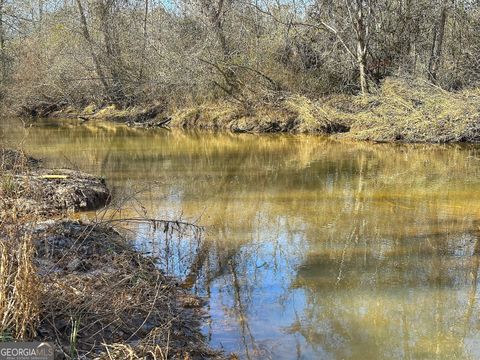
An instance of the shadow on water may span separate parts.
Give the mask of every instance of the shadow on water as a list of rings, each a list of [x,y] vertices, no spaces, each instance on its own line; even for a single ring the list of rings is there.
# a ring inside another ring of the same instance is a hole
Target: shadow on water
[[[291,359],[480,358],[480,329],[477,285],[480,259],[479,229],[480,209],[480,148],[472,146],[383,145],[338,142],[319,137],[277,135],[265,136],[135,130],[108,124],[64,127],[38,126],[25,130],[13,122],[4,122],[1,133],[4,141],[16,144],[23,138],[26,148],[53,166],[69,163],[86,171],[103,174],[118,192],[125,192],[134,184],[145,190],[137,195],[129,211],[147,213],[154,217],[197,219],[208,229],[202,238],[186,232],[180,237],[144,224],[135,228],[138,247],[159,257],[159,265],[167,272],[180,277],[186,286],[207,299],[210,316],[203,330],[214,346],[237,352],[244,359]]]

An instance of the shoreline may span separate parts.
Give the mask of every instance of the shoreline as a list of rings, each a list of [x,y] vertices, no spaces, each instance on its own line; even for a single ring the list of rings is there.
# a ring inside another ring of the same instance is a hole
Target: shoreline
[[[136,359],[148,356],[186,359],[220,359],[235,358],[210,348],[200,331],[200,326],[206,316],[203,300],[182,287],[180,280],[165,274],[157,268],[155,258],[146,256],[137,250],[131,241],[108,222],[70,220],[68,213],[102,208],[110,202],[110,194],[104,180],[84,173],[61,170],[43,169],[40,161],[12,149],[0,149],[1,170],[0,185],[0,254],[6,263],[0,272],[0,285],[7,301],[16,304],[14,308],[4,307],[5,302],[0,302],[0,313],[4,320],[0,325],[0,338],[5,340],[48,341],[55,343],[56,358],[65,358]]]
[[[102,120],[139,128],[174,128],[222,131],[237,133],[282,133],[327,135],[340,139],[393,143],[471,143],[480,142],[480,89],[458,92],[448,92],[424,83],[412,84],[396,79],[387,79],[377,93],[366,96],[336,95],[317,100],[312,100],[300,95],[288,95],[273,101],[258,101],[247,106],[226,100],[211,101],[195,105],[179,107],[169,107],[164,104],[151,104],[123,109],[111,104],[99,106],[92,105],[82,108],[69,106],[46,113],[35,110],[37,118],[72,118],[84,123]]]

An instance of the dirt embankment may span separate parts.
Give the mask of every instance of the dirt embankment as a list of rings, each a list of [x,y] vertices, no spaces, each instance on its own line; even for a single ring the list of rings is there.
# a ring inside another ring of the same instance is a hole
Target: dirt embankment
[[[39,223],[34,232],[37,255],[36,260],[43,289],[41,318],[38,327],[37,338],[44,341],[55,341],[58,348],[59,358],[68,356],[107,359],[226,359],[208,347],[198,329],[204,316],[203,302],[180,287],[176,279],[165,276],[155,265],[155,259],[145,257],[133,250],[120,233],[110,226],[98,224],[85,224],[69,221]],[[71,335],[75,334],[74,345]]]
[[[0,189],[0,209],[15,209],[19,212],[27,214],[48,215],[56,214],[68,211],[77,211],[94,210],[107,205],[110,200],[110,192],[103,179],[78,171],[67,169],[47,169],[42,167],[40,161],[27,156],[19,151],[8,149],[0,149],[0,170],[3,174]]]
[[[170,127],[193,128],[239,132],[266,133],[278,132],[327,134],[343,138],[381,142],[420,142],[427,143],[476,142],[480,141],[480,89],[465,90],[460,92],[448,92],[425,82],[392,78],[387,78],[381,86],[368,96],[336,95],[315,100],[308,99],[304,96],[290,95],[279,96],[275,101],[258,99],[246,106],[237,102],[221,100],[180,108],[169,108],[165,106],[150,106],[139,108],[118,109],[114,105],[97,108],[93,105],[81,110],[71,108],[67,108],[49,113],[49,116],[62,117],[77,117],[83,121],[94,121],[100,119],[124,123],[130,126],[150,128],[155,127]]]
[[[141,255],[124,236],[106,222],[80,222],[62,218],[66,211],[98,208],[107,205],[110,196],[104,180],[86,174],[69,170],[48,170],[41,167],[41,162],[15,150],[1,148],[0,197],[0,256],[2,263],[0,270],[0,339],[15,339],[48,341],[55,343],[56,359],[84,358],[92,359],[227,359],[224,355],[209,348],[199,330],[205,314],[202,300],[190,294],[173,278],[165,275],[156,266],[156,259]],[[51,214],[56,214],[56,220],[47,220]]]

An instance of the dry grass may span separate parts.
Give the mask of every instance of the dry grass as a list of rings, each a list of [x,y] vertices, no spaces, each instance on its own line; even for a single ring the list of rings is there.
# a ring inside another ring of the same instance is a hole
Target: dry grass
[[[247,112],[237,104],[224,102],[206,104],[174,112],[172,125],[185,128],[198,128],[219,129],[240,132],[282,132],[334,134],[341,133],[341,137],[359,140],[368,140],[380,142],[391,142],[395,141],[439,143],[456,142],[473,142],[480,141],[480,89],[460,92],[448,92],[425,82],[388,78],[376,92],[368,96],[337,95],[315,101],[310,100],[302,96],[291,96],[280,99],[274,103],[257,103]]]
[[[179,110],[173,112],[171,125],[175,127],[223,130],[238,132],[268,133],[279,132],[302,133],[326,133],[341,132],[346,130],[345,124],[330,119],[324,109],[314,102],[303,96],[289,96],[273,102],[255,103],[247,109],[237,103],[228,102],[210,103]]]
[[[283,132],[332,134],[341,133],[341,137],[359,140],[367,140],[381,142],[390,142],[394,141],[436,143],[459,142],[480,142],[480,89],[457,92],[448,92],[424,82],[389,78],[382,85],[376,93],[366,96],[335,95],[328,98],[312,101],[302,96],[289,96],[273,105],[268,103],[258,103],[249,114],[244,112],[237,105],[230,103],[207,104],[190,109],[178,111],[173,116],[173,125],[187,128],[194,127],[209,128],[245,132]]]
[[[36,334],[37,327],[39,320],[41,285],[37,273],[37,269],[34,263],[35,255],[35,246],[32,238],[31,227],[20,220],[15,207],[10,207],[8,211],[0,212],[0,339],[21,339],[30,338]],[[1,169],[17,170],[27,165],[31,159],[20,153],[1,151]],[[4,202],[7,194],[10,198],[16,194],[15,187],[9,174],[4,171],[0,174],[0,203]]]
[[[0,338],[25,339],[35,335],[39,319],[40,307],[40,299],[41,289],[34,262],[35,248],[32,242],[32,238],[29,234],[19,233],[15,230],[10,229],[0,239]],[[3,225],[0,225],[0,231],[4,232]]]
[[[385,142],[399,141],[408,142],[442,143],[453,142],[475,142],[480,141],[480,90],[473,90],[454,93],[448,92],[423,82],[409,82],[397,79],[387,79],[378,92],[367,97],[350,97],[348,107],[344,107],[345,103],[333,98],[329,106],[337,111],[333,115],[339,119],[343,119],[350,124],[350,132],[344,136],[352,139]]]
[[[480,89],[466,90],[459,92],[448,92],[420,80],[408,80],[388,77],[375,93],[366,96],[336,95],[316,100],[312,100],[300,95],[280,95],[263,99],[259,98],[251,100],[248,104],[225,100],[207,101],[203,103],[177,109],[155,106],[143,108],[117,109],[110,105],[91,114],[91,108],[72,115],[93,119],[100,119],[126,123],[132,126],[149,127],[167,126],[190,129],[192,128],[238,132],[267,133],[275,132],[337,134],[350,139],[383,142],[401,141],[406,142],[444,143],[451,142],[480,142]],[[73,116],[60,112],[56,116]]]

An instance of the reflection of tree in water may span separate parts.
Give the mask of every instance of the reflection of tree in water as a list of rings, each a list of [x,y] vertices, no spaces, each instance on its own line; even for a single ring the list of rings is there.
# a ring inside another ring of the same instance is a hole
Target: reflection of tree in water
[[[455,236],[431,241],[435,246],[430,255],[424,255],[419,259],[415,253],[404,255],[400,258],[387,258],[382,260],[377,257],[369,256],[366,262],[358,256],[352,256],[345,265],[344,279],[337,285],[335,276],[323,270],[336,266],[341,259],[328,259],[318,257],[299,271],[295,286],[307,290],[307,304],[299,321],[292,326],[291,331],[299,332],[312,344],[329,352],[336,358],[351,358],[362,354],[371,358],[383,358],[400,357],[405,358],[432,357],[436,354],[441,358],[464,357],[466,349],[463,343],[468,336],[478,336],[474,329],[478,327],[478,318],[472,319],[472,314],[478,312],[478,306],[475,302],[478,266],[478,254],[472,255],[471,260],[455,259],[455,248],[461,239]],[[473,235],[467,237],[465,247],[473,253],[473,247],[477,247],[478,238]],[[430,247],[427,241],[413,246]]]
[[[147,210],[157,218],[183,213],[188,220],[204,213],[201,223],[209,226],[205,237],[200,240],[188,234],[182,237],[168,236],[160,229],[151,237],[147,227],[141,229],[146,238],[157,240],[150,249],[165,258],[165,269],[182,277],[186,284],[202,295],[220,298],[223,314],[231,327],[236,326],[245,357],[268,358],[263,340],[268,336],[256,321],[266,306],[263,296],[286,312],[297,295],[303,302],[287,318],[287,325],[271,321],[291,332],[276,334],[278,349],[291,333],[295,335],[294,347],[284,356],[349,358],[361,354],[360,358],[465,356],[478,327],[477,289],[479,260],[476,232],[480,203],[476,185],[480,173],[478,148],[451,146],[392,146],[334,142],[314,137],[263,136],[153,132],[146,133],[127,130],[69,128],[61,136],[49,137],[46,129],[31,129],[29,144],[42,156],[62,164],[57,154],[63,154],[85,171],[104,173],[110,183],[128,188],[127,179],[139,182],[166,184],[159,193],[155,187],[141,199]],[[283,286],[272,294],[268,284],[279,282]],[[267,350],[273,350],[272,358],[279,357],[270,341]],[[317,353],[308,353],[308,343]]]
[[[464,232],[474,227],[470,219],[459,219],[444,211],[448,199],[439,194],[425,201],[406,192],[391,196],[384,194],[378,178],[372,177],[382,165],[375,158],[372,162],[364,152],[342,165],[342,170],[330,165],[300,171],[289,186],[304,188],[310,186],[314,174],[320,173],[318,180],[328,195],[329,181],[333,181],[333,188],[344,187],[340,196],[334,194],[335,201],[324,193],[309,194],[308,198],[279,200],[281,176],[274,178],[256,173],[255,182],[256,195],[251,197],[251,181],[246,187],[239,177],[245,176],[226,163],[222,171],[222,182],[215,181],[215,193],[210,193],[213,207],[208,209],[209,219],[215,226],[197,248],[184,248],[183,259],[187,259],[183,275],[186,283],[209,296],[209,290],[214,282],[225,297],[225,315],[237,322],[246,358],[268,358],[262,343],[256,340],[256,335],[250,324],[255,306],[255,293],[270,273],[296,273],[296,278],[277,300],[287,299],[298,289],[306,290],[306,305],[288,330],[293,334],[301,334],[311,346],[336,358],[358,357],[358,353],[372,358],[429,356],[433,354],[462,355],[464,350],[458,339],[464,339],[458,329],[459,318],[472,316],[464,313],[468,310],[473,313],[475,295],[469,295],[472,304],[465,308],[461,302],[468,256],[472,254],[476,236]],[[251,157],[236,157],[236,166],[241,167],[251,162]],[[296,271],[296,264],[286,264],[292,257],[303,262]],[[464,322],[462,329],[467,333],[471,326]],[[301,357],[303,349],[299,344],[296,356]],[[449,328],[457,326],[453,335],[449,335]],[[248,207],[241,199],[248,196]],[[293,240],[296,234],[299,239],[299,246]]]
[[[257,247],[251,245],[255,241],[252,236],[254,227],[261,221],[257,216],[261,211],[262,201],[260,197],[253,201],[249,202],[249,206],[239,211],[235,198],[238,194],[230,194],[228,189],[237,179],[235,168],[231,167],[223,170],[222,183],[216,183],[217,193],[212,196],[221,196],[222,200],[214,210],[209,212],[209,219],[215,226],[207,231],[207,236],[201,239],[187,236],[177,236],[173,233],[156,234],[157,257],[165,259],[170,257],[172,264],[165,264],[164,270],[169,271],[173,274],[183,277],[185,287],[192,287],[208,296],[211,283],[221,278],[224,283],[224,294],[232,297],[232,306],[227,315],[237,320],[241,335],[245,354],[247,358],[256,357],[260,354],[266,355],[257,345],[249,324],[249,310],[252,300],[249,295],[253,289],[257,278],[256,272],[267,263],[258,261]],[[241,218],[235,219],[235,228],[230,221],[224,221],[225,214],[233,213],[238,213]],[[250,160],[245,153],[244,158],[235,158],[237,166]],[[236,227],[245,229],[245,235],[239,237]],[[233,238],[237,241],[224,241]],[[258,186],[267,186],[259,182]],[[152,238],[151,234],[145,238]]]
[[[358,180],[358,190],[350,217],[350,235],[340,237],[346,240],[342,251],[331,251],[329,246],[310,255],[300,268],[293,286],[307,290],[307,303],[302,316],[288,329],[293,333],[300,333],[315,347],[330,354],[334,358],[464,358],[470,356],[464,342],[468,336],[478,336],[478,319],[472,320],[472,314],[479,310],[475,301],[479,262],[479,238],[477,233],[458,231],[455,221],[447,221],[439,216],[430,225],[432,229],[422,228],[423,234],[412,237],[401,232],[391,238],[373,237],[369,229],[378,227],[378,219],[367,222],[362,210],[369,204],[364,196],[361,171]],[[415,211],[421,213],[430,211],[417,205]],[[408,228],[408,223],[400,228]]]

